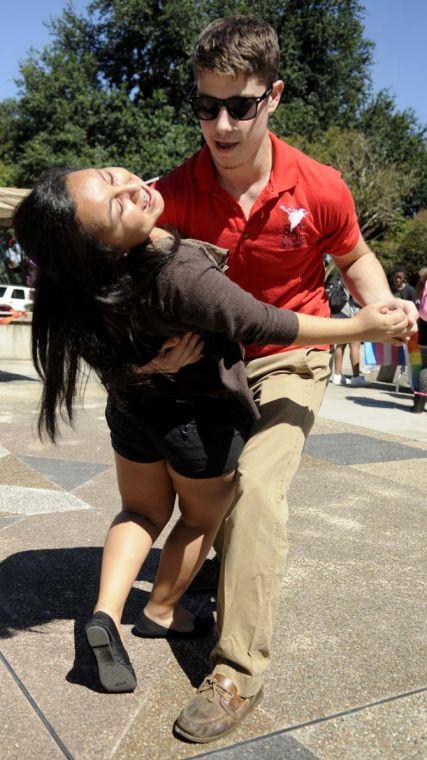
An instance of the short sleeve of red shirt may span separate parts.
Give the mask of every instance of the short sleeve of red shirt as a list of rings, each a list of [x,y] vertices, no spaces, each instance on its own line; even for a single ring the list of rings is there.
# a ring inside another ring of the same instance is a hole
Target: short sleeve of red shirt
[[[336,256],[345,255],[351,252],[356,246],[360,236],[360,231],[353,198],[349,189],[343,180],[339,178],[338,183],[340,192],[337,197],[337,201],[327,205],[323,222],[323,230],[326,232],[319,241],[319,248],[322,253]]]

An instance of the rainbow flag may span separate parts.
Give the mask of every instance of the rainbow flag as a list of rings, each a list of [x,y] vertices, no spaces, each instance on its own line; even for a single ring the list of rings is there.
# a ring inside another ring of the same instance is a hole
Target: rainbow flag
[[[405,346],[396,346],[389,344],[373,342],[364,342],[364,359],[366,365],[406,365]]]
[[[419,392],[419,378],[422,365],[421,352],[418,343],[418,333],[411,336],[409,343],[404,346],[406,358],[407,369],[409,384],[414,392]]]

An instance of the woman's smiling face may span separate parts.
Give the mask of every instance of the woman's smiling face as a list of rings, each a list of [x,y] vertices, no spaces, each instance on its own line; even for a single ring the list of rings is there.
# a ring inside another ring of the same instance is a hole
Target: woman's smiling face
[[[92,168],[76,171],[66,175],[65,180],[75,204],[77,218],[85,229],[91,233],[101,242],[124,252],[141,243],[148,238],[164,208],[163,199],[159,192],[145,184],[140,178],[121,167],[106,167],[101,169]]]

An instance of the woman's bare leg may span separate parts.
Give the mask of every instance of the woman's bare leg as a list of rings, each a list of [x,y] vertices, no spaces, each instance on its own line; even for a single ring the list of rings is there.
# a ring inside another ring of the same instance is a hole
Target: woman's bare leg
[[[193,616],[183,608],[177,605],[178,601],[203,563],[213,543],[214,538],[224,516],[231,506],[235,491],[236,477],[235,472],[217,478],[201,479],[192,479],[179,475],[168,465],[174,487],[178,494],[181,516],[168,537],[163,549],[151,596],[145,610],[148,617],[162,625],[183,631],[190,631],[193,627]]]
[[[360,342],[350,342],[350,357],[352,368],[352,372],[353,376],[359,376],[360,372]]]
[[[104,611],[112,617],[118,628],[121,620],[124,605],[134,582],[154,542],[171,517],[175,498],[175,490],[165,462],[161,461],[150,464],[143,464],[130,461],[115,453],[118,485],[122,500],[122,510],[115,518],[108,532],[104,548],[98,600],[94,611]]]

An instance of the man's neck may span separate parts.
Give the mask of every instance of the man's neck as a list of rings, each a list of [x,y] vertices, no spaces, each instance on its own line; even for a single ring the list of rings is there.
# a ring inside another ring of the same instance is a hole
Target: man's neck
[[[260,145],[258,150],[253,159],[244,164],[235,168],[228,169],[215,164],[215,167],[219,183],[231,196],[237,200],[244,196],[252,191],[258,195],[261,190],[267,183],[269,179],[273,163],[273,152],[272,145],[268,132],[264,138]],[[259,187],[259,193],[255,192]]]

